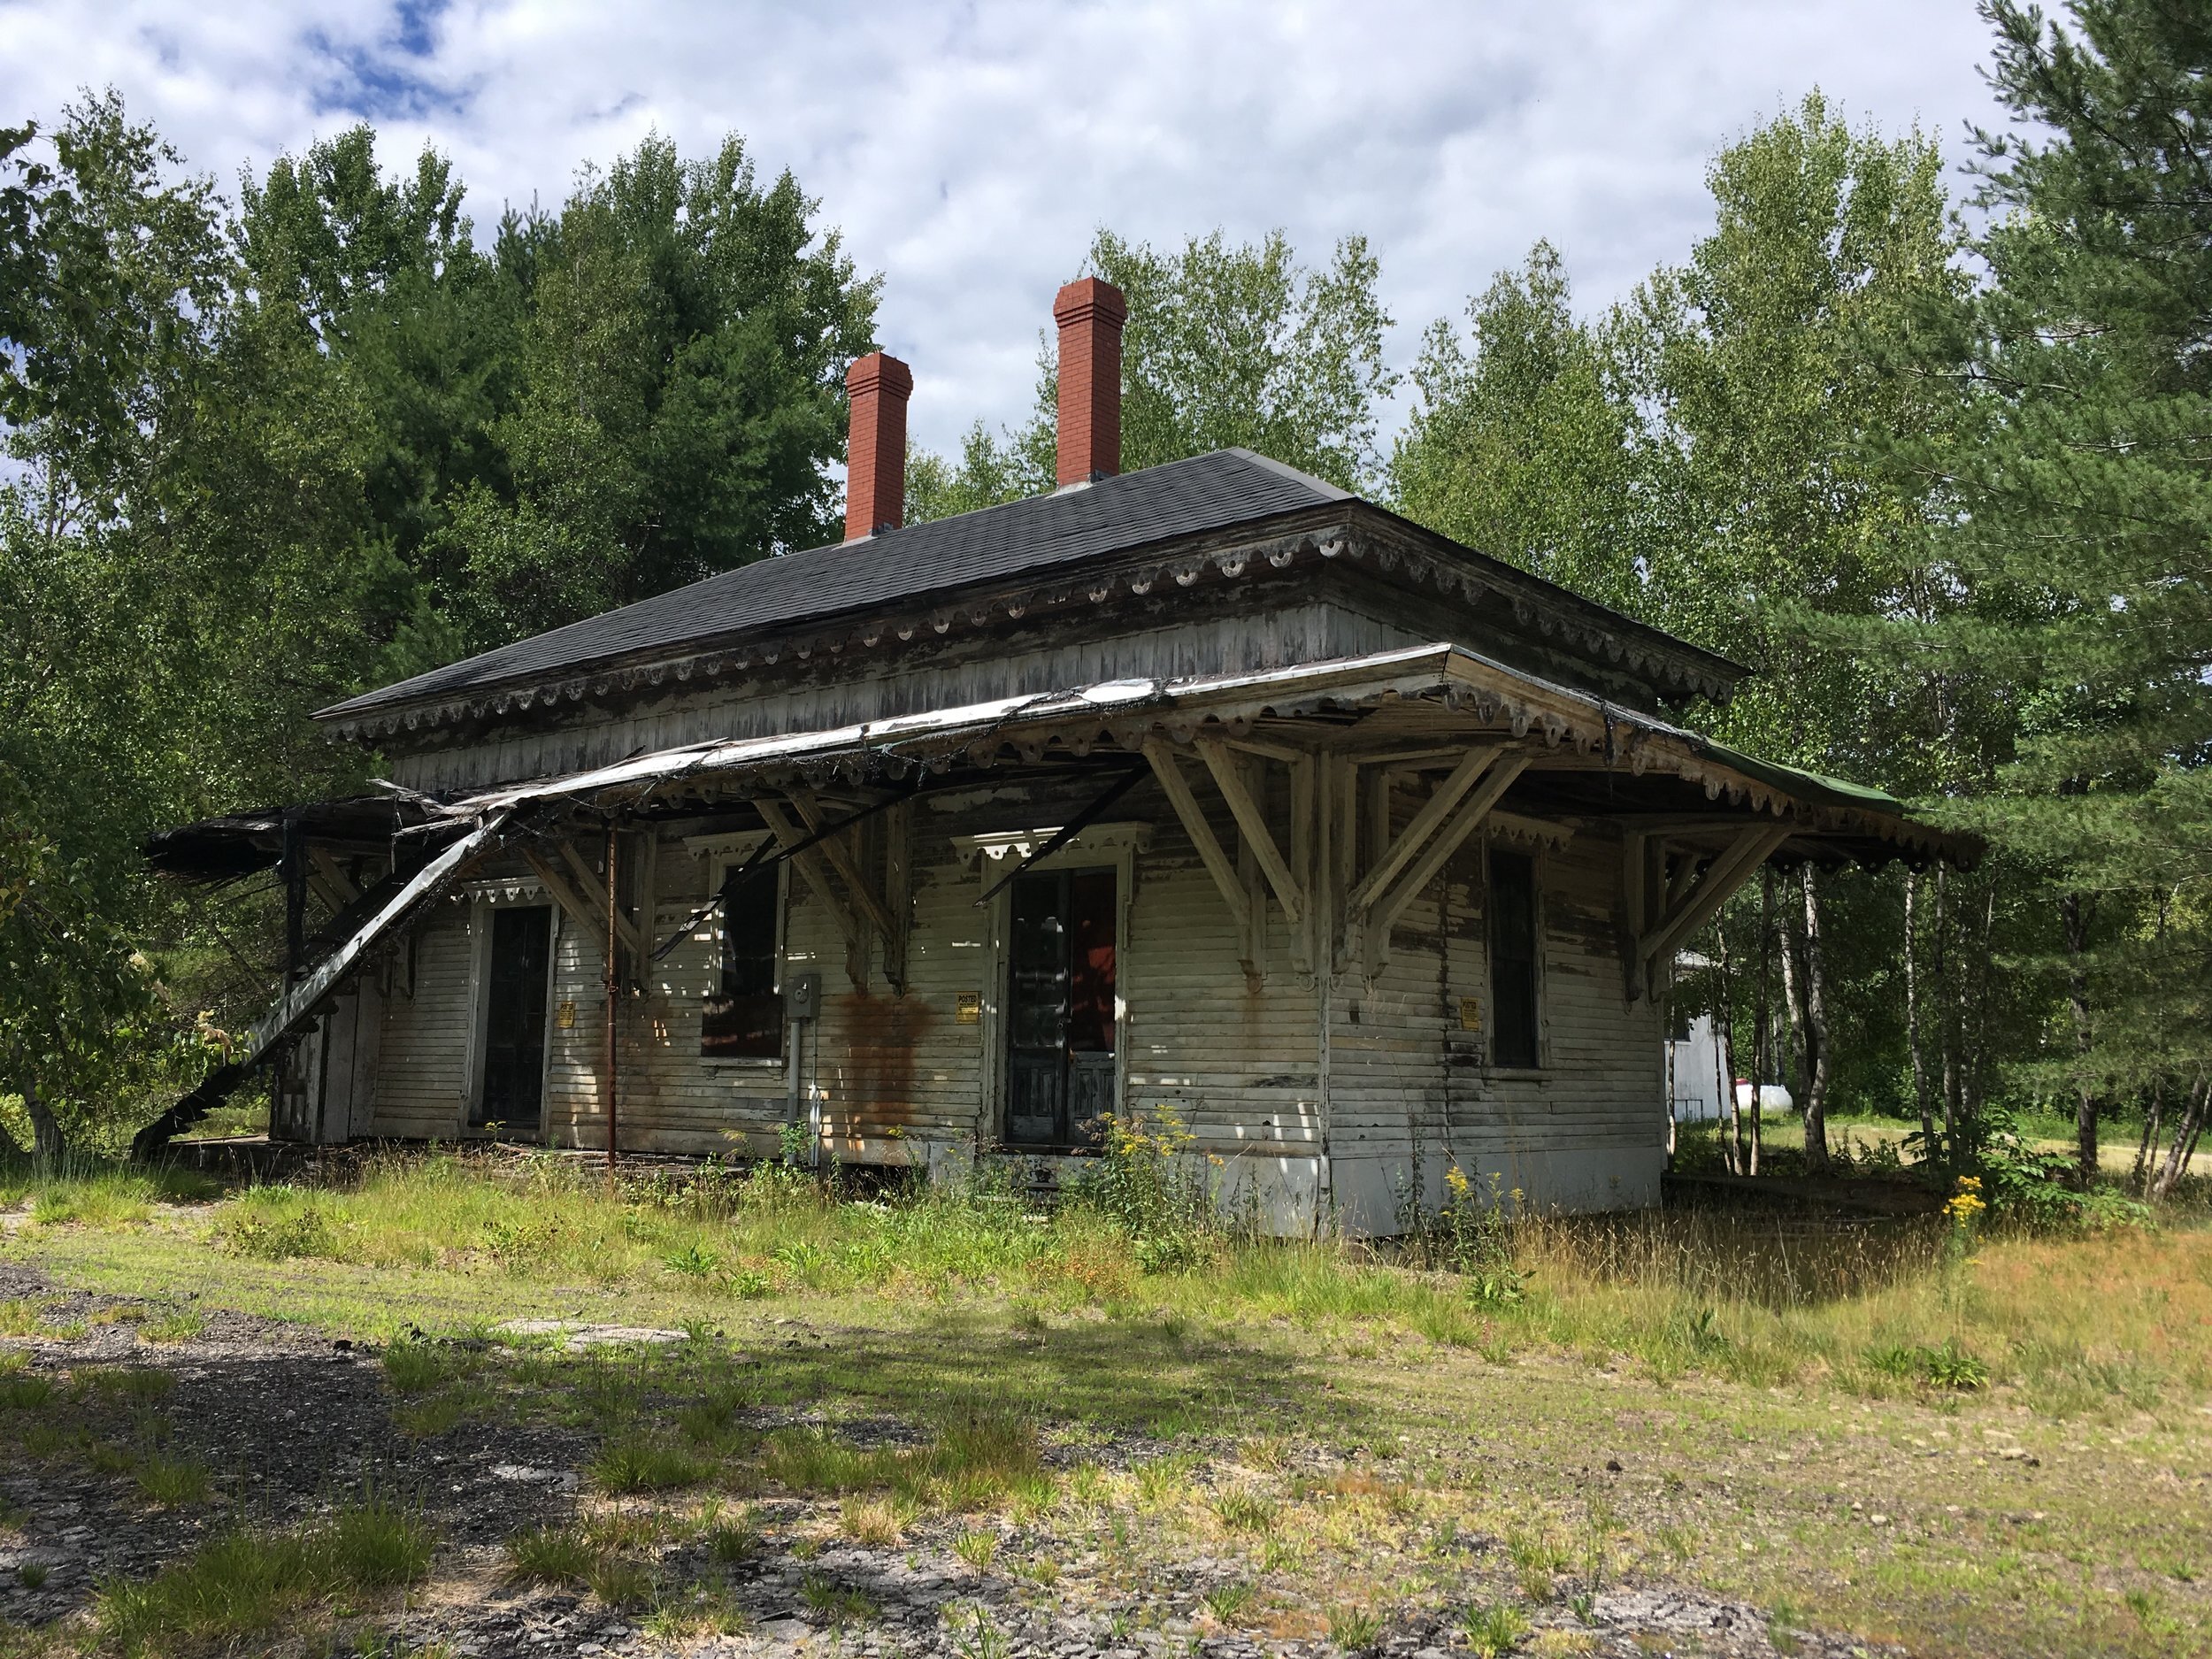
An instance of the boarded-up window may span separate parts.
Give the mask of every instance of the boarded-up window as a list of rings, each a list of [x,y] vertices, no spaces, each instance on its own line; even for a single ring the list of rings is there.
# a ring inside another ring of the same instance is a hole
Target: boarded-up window
[[[783,1000],[778,990],[778,952],[779,871],[757,871],[741,879],[734,866],[726,877],[721,915],[719,994],[705,999],[702,1025],[702,1054],[707,1057],[775,1059],[782,1056],[785,1025]]]
[[[1534,1068],[1539,1063],[1538,898],[1532,859],[1525,855],[1493,850],[1489,856],[1489,934],[1493,1019],[1493,1063],[1503,1068]]]

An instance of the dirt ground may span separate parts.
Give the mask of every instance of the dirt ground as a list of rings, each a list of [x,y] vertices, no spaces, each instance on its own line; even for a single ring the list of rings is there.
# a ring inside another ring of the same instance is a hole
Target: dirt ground
[[[449,1652],[470,1655],[824,1653],[946,1655],[955,1659],[1339,1653],[1326,1635],[1228,1629],[1206,1599],[1251,1578],[1248,1563],[1203,1551],[1102,1548],[1101,1530],[1055,1510],[997,1521],[992,1563],[979,1568],[955,1550],[968,1520],[916,1518],[893,1544],[841,1537],[835,1498],[763,1493],[749,1506],[761,1542],[734,1567],[717,1565],[679,1529],[655,1548],[657,1575],[672,1586],[713,1580],[729,1612],[719,1632],[685,1632],[572,1587],[517,1585],[507,1574],[506,1538],[595,1510],[666,1504],[595,1497],[585,1471],[594,1437],[582,1429],[478,1416],[435,1432],[403,1432],[380,1359],[370,1345],[260,1317],[209,1309],[196,1334],[172,1342],[143,1340],[146,1317],[174,1304],[64,1290],[34,1265],[0,1263],[0,1300],[36,1301],[50,1334],[8,1338],[36,1373],[60,1379],[154,1371],[172,1380],[165,1392],[145,1383],[71,1424],[101,1443],[146,1438],[148,1399],[157,1399],[163,1452],[204,1463],[215,1478],[210,1501],[164,1509],[150,1503],[127,1468],[104,1471],[79,1455],[11,1454],[0,1476],[0,1611],[29,1652],[78,1628],[103,1582],[147,1577],[222,1527],[295,1525],[365,1490],[398,1495],[426,1515],[441,1541],[431,1581],[399,1601],[250,1645],[274,1651]],[[1522,1650],[1558,1654],[1858,1655],[1903,1650],[1778,1624],[1755,1608],[1676,1585],[1643,1580],[1605,1586],[1579,1604],[1531,1608]],[[1413,1577],[1425,1591],[1359,1641],[1370,1652],[1424,1656],[1469,1646],[1455,1610],[1512,1597],[1516,1574],[1499,1540],[1470,1532],[1432,1548],[1417,1572],[1393,1549],[1369,1561],[1369,1592],[1383,1605]],[[1072,1432],[1048,1445],[1048,1461],[1128,1472],[1171,1456],[1234,1458],[1231,1437],[1170,1447],[1139,1437]],[[850,1335],[787,1319],[772,1339],[785,1352],[804,1351]],[[761,1429],[823,1418],[802,1401],[748,1412]],[[836,1428],[847,1439],[911,1432],[896,1421],[842,1418]],[[1309,1453],[1318,1472],[1343,1473],[1359,1460]],[[1278,1627],[1318,1624],[1294,1606],[1275,1609]]]

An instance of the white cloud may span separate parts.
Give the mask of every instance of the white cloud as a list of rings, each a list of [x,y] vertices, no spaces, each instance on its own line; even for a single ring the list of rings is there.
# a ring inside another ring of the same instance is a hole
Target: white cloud
[[[1894,129],[1916,120],[1961,155],[1964,123],[1997,119],[1978,73],[1988,39],[1970,0],[1578,0],[1335,4],[992,4],[905,0],[877,4],[349,3],[0,0],[0,123],[53,116],[80,87],[113,84],[194,163],[223,180],[365,117],[377,123],[387,163],[403,165],[426,141],[452,156],[482,228],[505,203],[557,202],[581,164],[611,158],[657,127],[692,154],[741,132],[765,172],[789,165],[864,267],[886,273],[881,336],[916,368],[915,432],[947,446],[972,418],[1013,421],[1027,408],[1038,330],[1097,224],[1158,242],[1220,225],[1241,239],[1280,225],[1311,257],[1348,231],[1371,237],[1406,353],[1423,323],[1451,311],[1541,235],[1563,247],[1586,305],[1617,298],[1657,262],[1681,257],[1707,219],[1703,165],[1715,148],[1816,84],[1852,116]]]

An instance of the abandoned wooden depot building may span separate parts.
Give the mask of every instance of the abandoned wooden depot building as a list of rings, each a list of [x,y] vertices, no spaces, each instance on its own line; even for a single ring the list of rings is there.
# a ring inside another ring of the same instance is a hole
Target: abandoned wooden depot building
[[[155,838],[157,868],[206,879],[279,869],[293,897],[296,968],[286,995],[180,1119],[260,1064],[278,1067],[273,1133],[304,1141],[496,1136],[579,1147],[766,1156],[791,1125],[844,1163],[922,1165],[1002,1155],[1034,1158],[1041,1179],[1091,1145],[1103,1113],[1173,1114],[1215,1157],[1225,1200],[1256,1205],[1281,1228],[1386,1229],[1414,1185],[1433,1203],[1450,1164],[1549,1208],[1655,1202],[1667,1120],[1659,999],[1678,948],[1762,863],[1970,857],[1972,846],[1908,819],[1887,796],[1728,752],[1670,721],[1670,710],[1727,697],[1745,670],[1260,456],[1233,449],[1120,475],[1120,293],[1088,280],[1059,293],[1058,490],[964,516],[902,526],[907,367],[879,353],[853,364],[847,535],[842,543],[765,560],[347,701],[319,716],[334,736],[380,750],[395,786],[379,797],[301,804],[192,825]]]

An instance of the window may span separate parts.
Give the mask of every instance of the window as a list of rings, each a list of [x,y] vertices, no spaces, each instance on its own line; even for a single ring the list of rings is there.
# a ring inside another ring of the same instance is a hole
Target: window
[[[778,989],[778,934],[780,872],[776,866],[756,870],[741,879],[739,865],[733,864],[725,873],[721,917],[718,994],[705,999],[702,1024],[702,1056],[711,1059],[781,1059],[785,1025],[783,998]]]
[[[1494,1025],[1492,1060],[1496,1066],[1534,1069],[1539,1064],[1538,964],[1538,903],[1533,862],[1528,856],[1494,850],[1489,854],[1489,938]]]

